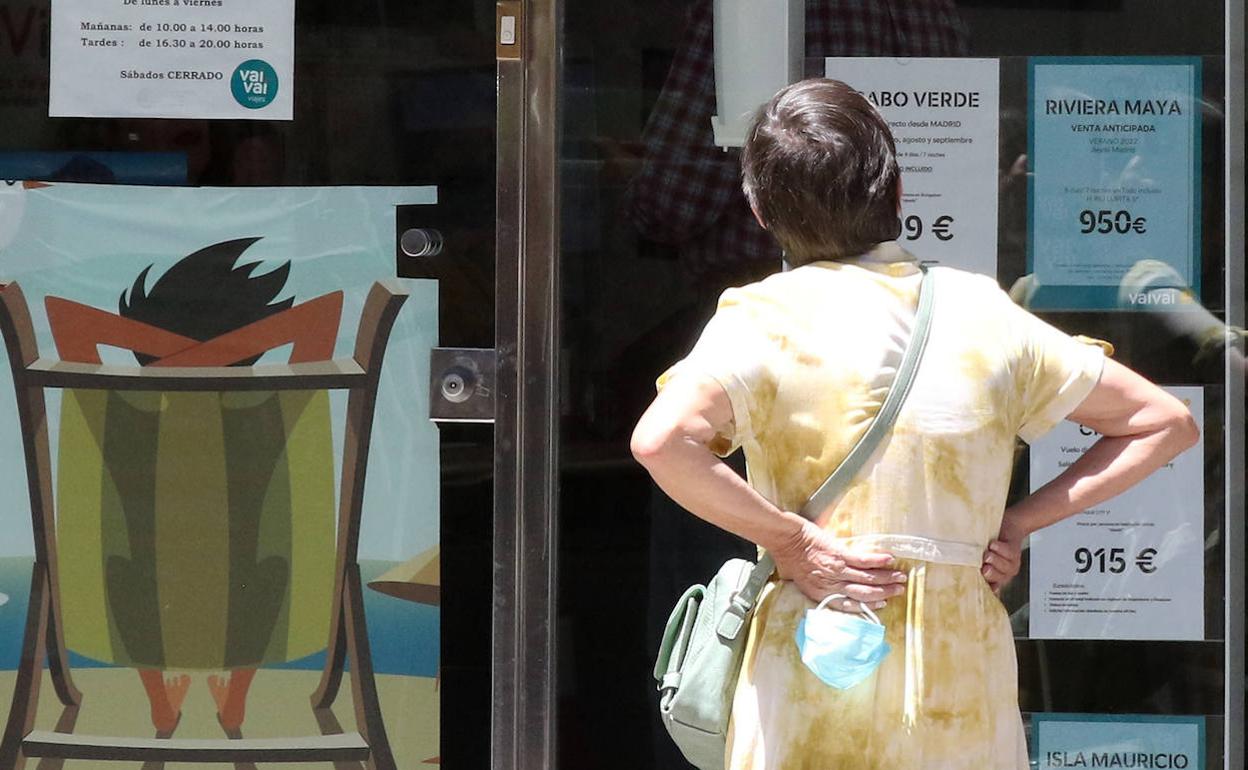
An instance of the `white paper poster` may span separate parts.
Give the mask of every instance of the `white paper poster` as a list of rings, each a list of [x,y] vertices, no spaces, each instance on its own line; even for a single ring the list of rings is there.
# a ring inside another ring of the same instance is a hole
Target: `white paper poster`
[[[293,120],[294,0],[52,0],[49,114],[54,117],[129,117]]]
[[[893,131],[902,177],[902,244],[922,259],[997,277],[997,247],[999,61],[994,59],[838,57],[826,59],[826,76],[846,82],[874,103]]]
[[[1203,562],[1204,454],[1202,441],[1122,495],[1030,536],[1030,637],[1137,640],[1200,640],[1204,638],[1204,575]],[[1100,436],[1072,422],[1064,422],[1031,446],[1030,479],[1033,492],[1077,460]],[[1203,393],[1200,387],[1178,386],[1165,389],[1187,404],[1203,434]]]

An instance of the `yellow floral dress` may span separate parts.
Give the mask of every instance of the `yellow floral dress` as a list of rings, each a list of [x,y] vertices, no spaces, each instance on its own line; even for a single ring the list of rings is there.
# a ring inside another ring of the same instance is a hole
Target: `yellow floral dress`
[[[908,574],[907,592],[879,613],[892,651],[870,678],[847,690],[836,690],[815,677],[800,660],[794,638],[797,622],[812,605],[791,582],[774,582],[766,589],[755,616],[733,708],[726,761],[728,770],[1024,770],[1029,766],[1017,699],[1017,675],[1013,639],[1006,613],[980,574],[982,552],[999,529],[1018,437],[1031,442],[1067,416],[1087,395],[1100,377],[1104,353],[1055,329],[1018,307],[988,277],[933,267],[936,301],[928,348],[896,427],[842,498],[819,522],[824,528],[853,543],[891,552]],[[659,381],[684,371],[714,377],[731,401],[735,428],[712,447],[722,454],[743,447],[751,484],[774,504],[796,512],[860,437],[880,407],[912,331],[920,274],[913,258],[893,242],[855,259],[814,263],[726,293],[692,353]]]

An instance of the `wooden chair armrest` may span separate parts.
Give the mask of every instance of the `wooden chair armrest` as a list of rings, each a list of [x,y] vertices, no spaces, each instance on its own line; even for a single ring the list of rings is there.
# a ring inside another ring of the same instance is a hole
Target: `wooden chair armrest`
[[[366,373],[354,359],[340,358],[326,361],[296,364],[268,364],[251,367],[143,367],[106,364],[87,364],[45,359],[38,359],[26,368],[25,375],[30,384],[47,388],[61,388],[145,391],[230,391],[352,389],[366,386]]]

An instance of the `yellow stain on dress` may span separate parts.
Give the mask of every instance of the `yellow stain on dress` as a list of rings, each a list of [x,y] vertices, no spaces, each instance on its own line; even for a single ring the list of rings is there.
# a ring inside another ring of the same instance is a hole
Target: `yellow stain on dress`
[[[777,332],[769,332],[766,337],[770,342],[774,343],[777,349],[783,352],[788,352],[792,346],[791,338],[785,333]]]
[[[753,424],[758,428],[765,429],[759,433],[760,437],[765,430],[769,418],[773,413],[777,394],[778,384],[775,377],[761,378],[755,383],[752,392],[754,413],[750,416]]]
[[[1006,426],[1017,423],[1017,416],[1014,411],[1017,400],[1010,382],[1002,373],[999,362],[990,361],[984,350],[972,348],[962,352],[958,361],[959,374],[967,381],[967,388],[977,396],[972,406],[975,412],[986,420],[994,429],[1003,430],[1012,435],[1014,431]]]
[[[800,351],[794,354],[794,360],[800,365],[808,367],[817,368],[823,365],[824,361],[821,357]]]
[[[940,437],[930,437],[924,444],[924,465],[929,477],[945,491],[969,507],[974,505],[972,492],[966,482],[966,469],[962,466],[960,453],[957,446],[950,440]]]

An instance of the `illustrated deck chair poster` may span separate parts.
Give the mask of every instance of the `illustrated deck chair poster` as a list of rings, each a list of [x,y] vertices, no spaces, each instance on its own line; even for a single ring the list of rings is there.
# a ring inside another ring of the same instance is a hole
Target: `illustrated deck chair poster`
[[[407,768],[438,763],[438,441],[427,415],[428,351],[436,342],[436,286],[394,279],[394,206],[436,203],[432,188],[212,189],[20,184],[0,188],[0,325],[12,375],[0,390],[0,708],[8,705],[0,747],[0,768],[94,768],[118,762],[150,768],[200,765]]]

